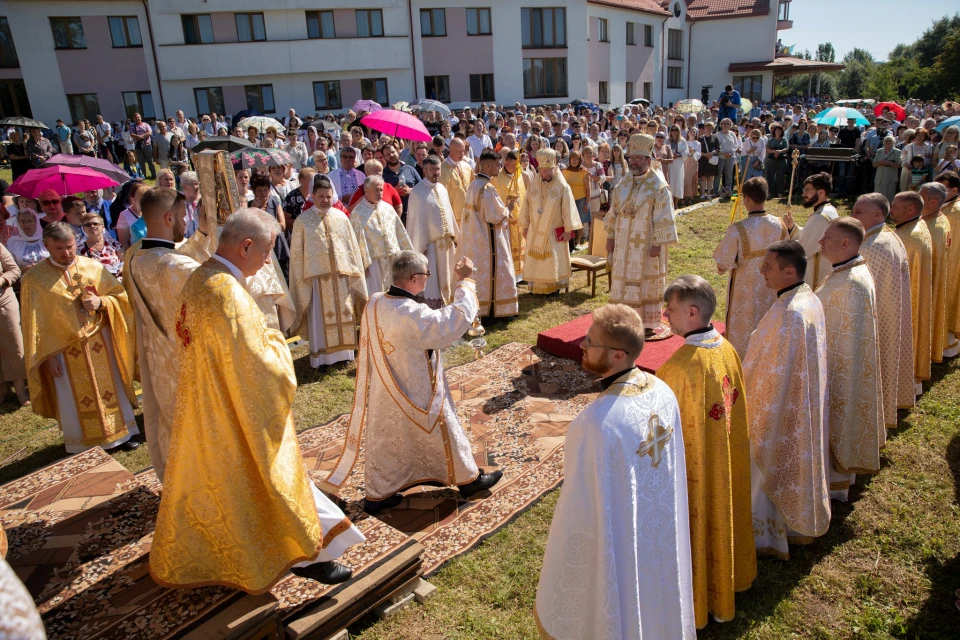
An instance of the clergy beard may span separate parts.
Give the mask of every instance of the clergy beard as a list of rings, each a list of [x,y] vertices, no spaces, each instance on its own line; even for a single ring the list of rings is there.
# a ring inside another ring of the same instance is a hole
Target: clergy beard
[[[602,376],[610,369],[608,350],[602,348],[600,357],[595,360],[591,358],[588,351],[584,351],[581,363],[581,367],[586,371],[592,373]]]
[[[811,208],[815,207],[818,201],[818,198],[815,194],[811,199],[803,198],[803,206],[806,208]]]

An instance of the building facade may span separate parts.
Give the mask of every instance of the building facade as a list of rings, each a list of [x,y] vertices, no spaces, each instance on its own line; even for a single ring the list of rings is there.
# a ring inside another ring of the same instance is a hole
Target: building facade
[[[289,0],[276,9],[252,0],[0,0],[0,116],[25,115],[50,123],[61,117],[68,122],[101,114],[111,122],[139,113],[148,118],[184,111],[189,117],[207,113],[232,114],[247,109],[283,114],[291,107],[300,112],[343,112],[362,98],[385,104],[433,97],[455,107],[482,102],[543,104],[566,103],[578,97],[613,108],[640,97],[662,105],[700,95],[701,84],[722,85],[733,80],[730,63],[763,64],[772,60],[780,20],[770,0],[489,0],[352,0],[348,7],[334,0]],[[771,97],[773,71],[748,72],[746,82],[764,98]],[[749,15],[717,9],[728,4],[750,7]]]

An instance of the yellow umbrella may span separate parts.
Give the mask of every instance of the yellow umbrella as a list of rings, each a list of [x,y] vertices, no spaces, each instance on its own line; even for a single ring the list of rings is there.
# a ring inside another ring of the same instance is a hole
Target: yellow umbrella
[[[741,108],[744,115],[748,115],[753,108],[753,104],[751,100],[745,98],[741,98]]]

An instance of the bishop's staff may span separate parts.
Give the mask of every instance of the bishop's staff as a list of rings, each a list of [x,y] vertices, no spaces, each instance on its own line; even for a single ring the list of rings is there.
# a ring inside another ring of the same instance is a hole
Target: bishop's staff
[[[788,191],[788,197],[787,202],[788,206],[792,204],[792,193],[795,177],[796,171],[799,163],[800,153],[800,149],[795,149],[792,154],[792,165],[791,180]]]

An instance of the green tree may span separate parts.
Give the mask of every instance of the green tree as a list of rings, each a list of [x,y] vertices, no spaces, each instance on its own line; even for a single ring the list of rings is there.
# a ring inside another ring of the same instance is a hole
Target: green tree
[[[835,62],[835,51],[832,43],[828,42],[823,44],[818,45],[815,60],[823,62]]]
[[[954,96],[960,93],[960,29],[956,29],[943,43],[943,48],[936,58],[935,71],[939,83],[946,93],[941,95],[950,95]]]
[[[854,48],[844,56],[843,61],[845,64],[853,61],[857,61],[866,64],[872,64],[875,62],[871,53],[864,49],[858,48]]]

